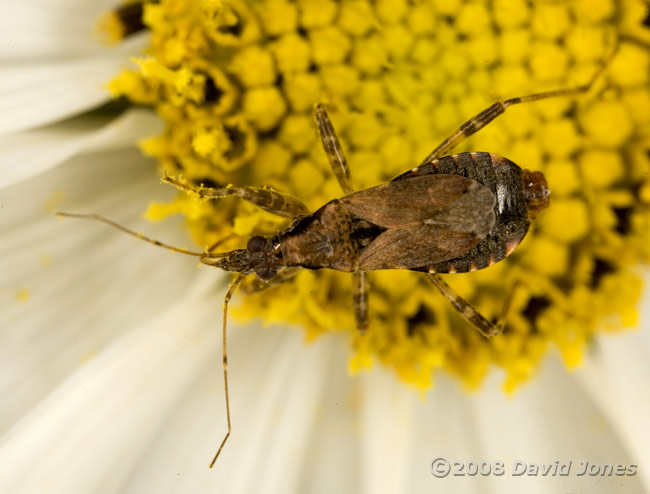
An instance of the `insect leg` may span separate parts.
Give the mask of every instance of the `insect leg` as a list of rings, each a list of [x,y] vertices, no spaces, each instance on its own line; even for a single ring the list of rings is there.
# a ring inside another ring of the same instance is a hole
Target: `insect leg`
[[[438,275],[427,273],[429,278],[436,287],[449,301],[462,317],[486,337],[491,337],[497,335],[502,331],[502,327],[491,322],[479,313],[472,305],[459,295]]]
[[[605,64],[600,68],[587,84],[574,88],[562,89],[537,93],[525,96],[501,100],[496,102],[463,124],[428,155],[419,166],[437,159],[445,155],[452,149],[465,139],[478,131],[504,112],[510,106],[517,104],[526,103],[551,98],[566,96],[576,96],[587,92],[605,69],[614,53],[613,52]]]
[[[275,277],[267,281],[262,281],[257,277],[253,277],[251,281],[242,285],[240,290],[245,294],[251,294],[258,293],[279,284],[292,280],[298,273],[302,269],[299,267],[290,267],[288,268],[281,268],[278,272]]]
[[[164,174],[162,182],[170,184],[179,189],[195,195],[200,198],[210,199],[221,198],[234,195],[252,203],[264,210],[276,215],[288,218],[294,218],[295,216],[308,214],[309,210],[306,205],[296,198],[288,194],[280,192],[270,188],[254,187],[237,187],[233,186],[221,187],[212,187],[194,186],[184,181]]]
[[[333,172],[343,191],[347,195],[353,192],[350,182],[350,169],[344,154],[324,105],[318,104],[315,108],[315,117],[318,127],[319,136]]]
[[[524,285],[520,280],[514,281],[514,283],[504,303],[500,314],[498,318],[494,324],[494,326],[498,328],[499,332],[500,333],[505,325],[506,321],[512,305],[512,301],[514,300],[516,292],[521,289]]]
[[[354,279],[354,303],[356,326],[361,333],[364,333],[367,328],[368,322],[368,305],[367,282],[367,273],[364,271],[358,271],[353,273]]]
[[[222,348],[223,360],[222,358],[225,393],[225,401],[227,421],[227,431],[216,454],[208,467],[212,468],[217,460],[225,444],[231,433],[231,423],[229,401],[228,379],[227,372],[228,361],[227,360],[227,341],[226,337],[227,321],[227,312],[228,304],[234,292],[246,275],[244,274],[239,274],[231,280],[228,291],[225,296],[223,305]]]

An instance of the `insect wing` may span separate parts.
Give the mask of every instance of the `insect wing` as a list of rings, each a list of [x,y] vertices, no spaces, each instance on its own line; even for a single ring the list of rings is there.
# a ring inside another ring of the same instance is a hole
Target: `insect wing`
[[[472,248],[489,233],[495,222],[494,206],[496,201],[494,194],[486,187],[471,179],[457,175],[447,174],[432,174],[390,182],[348,196],[341,200],[348,206],[350,213],[362,219],[387,229],[368,245],[361,253],[358,267],[365,270],[388,269],[414,269],[458,257]]]
[[[402,228],[409,225],[422,224],[425,219],[432,217],[435,213],[462,196],[475,181],[459,175],[443,174],[429,174],[386,183],[348,195],[342,199],[352,214],[380,227],[389,228]]]

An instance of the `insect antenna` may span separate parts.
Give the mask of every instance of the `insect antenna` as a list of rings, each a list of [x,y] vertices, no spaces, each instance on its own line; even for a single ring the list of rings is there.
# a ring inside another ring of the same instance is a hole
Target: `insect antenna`
[[[211,246],[204,252],[196,252],[181,248],[175,247],[151,238],[123,226],[105,217],[95,214],[84,214],[61,212],[56,211],[56,214],[61,217],[65,217],[81,219],[87,219],[102,222],[121,231],[137,238],[153,244],[157,246],[169,249],[176,252],[193,256],[200,257],[203,262],[210,259],[214,259],[227,256],[229,253],[214,253],[213,250],[223,242],[230,239],[234,235],[231,235],[217,242]],[[213,467],[225,445],[231,433],[231,423],[229,399],[228,379],[227,368],[228,364],[227,353],[227,318],[228,304],[234,293],[243,280],[247,275],[243,273],[239,273],[231,281],[227,292],[224,298],[223,309],[222,344],[222,358],[224,382],[226,414],[227,420],[227,431],[209,467]]]
[[[231,424],[229,400],[228,378],[227,371],[228,362],[227,357],[227,340],[226,336],[227,324],[227,310],[229,301],[237,288],[246,275],[241,273],[231,280],[229,287],[224,299],[223,308],[222,345],[224,386],[225,392],[225,399],[227,422],[227,431],[214,457],[208,468],[212,468],[217,460],[225,444],[231,433]]]
[[[198,257],[202,257],[206,256],[206,252],[197,252],[188,250],[183,248],[175,247],[157,240],[151,238],[127,228],[109,219],[97,214],[84,214],[61,212],[56,211],[56,214],[61,217],[67,217],[81,219],[87,219],[102,222],[121,231],[139,239],[160,247],[166,248],[170,250],[184,254]],[[218,256],[218,254],[209,254],[209,257],[213,257]]]

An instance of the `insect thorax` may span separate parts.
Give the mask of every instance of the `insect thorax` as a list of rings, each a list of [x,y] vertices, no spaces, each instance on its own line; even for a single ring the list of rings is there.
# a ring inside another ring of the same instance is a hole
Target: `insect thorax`
[[[300,218],[286,230],[278,235],[281,246],[283,263],[287,266],[299,266],[309,269],[327,268],[347,272],[355,271],[358,264],[358,252],[357,241],[352,238],[353,230],[352,220],[346,207],[338,200],[333,200],[322,207],[311,215]]]

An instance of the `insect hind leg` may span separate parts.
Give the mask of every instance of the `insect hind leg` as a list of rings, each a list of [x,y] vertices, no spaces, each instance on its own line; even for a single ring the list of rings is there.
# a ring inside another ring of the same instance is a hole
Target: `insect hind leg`
[[[354,304],[356,327],[359,332],[363,334],[366,330],[368,325],[368,304],[367,273],[364,271],[358,271],[354,273]]]
[[[536,93],[524,96],[501,100],[496,102],[467,121],[448,137],[425,158],[419,166],[429,163],[445,155],[464,140],[474,134],[487,125],[500,115],[504,113],[508,107],[518,104],[526,103],[546,99],[559,97],[576,96],[588,92],[607,67],[616,52],[615,48],[605,62],[586,84],[576,87]]]
[[[510,307],[510,302],[513,298],[512,293],[508,298],[500,316],[495,324],[487,319],[467,301],[453,290],[439,275],[427,273],[427,275],[436,288],[445,296],[454,308],[467,322],[473,326],[484,336],[489,338],[497,335],[502,332]],[[518,283],[513,290],[518,288]]]

